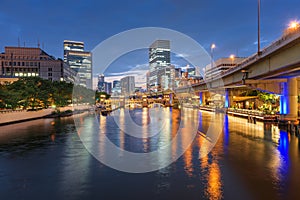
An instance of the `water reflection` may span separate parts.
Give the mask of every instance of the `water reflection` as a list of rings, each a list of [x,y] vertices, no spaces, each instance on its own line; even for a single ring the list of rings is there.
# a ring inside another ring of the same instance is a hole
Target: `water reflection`
[[[146,126],[150,121],[148,109],[133,110],[132,116],[139,118],[142,129],[141,138],[135,138],[125,133],[122,129],[126,124],[126,118],[120,109],[119,129],[109,116],[99,116],[87,115],[79,116],[77,120],[83,127],[78,133],[82,138],[86,139],[85,144],[86,148],[94,148],[108,159],[118,159],[124,155],[121,154],[111,158],[111,152],[107,152],[104,141],[106,137],[121,149],[136,152],[150,152],[159,148],[163,148],[167,142],[175,139],[180,126],[184,132],[165,152],[155,157],[153,161],[163,162],[175,156],[192,139],[191,132],[191,124],[199,124],[198,128],[204,135],[198,134],[192,144],[188,146],[186,152],[175,162],[167,167],[154,172],[143,174],[128,174],[119,172],[106,167],[90,156],[74,132],[74,124],[67,124],[60,120],[45,120],[4,127],[0,130],[0,183],[3,187],[0,192],[4,194],[12,193],[27,194],[26,198],[35,193],[44,199],[52,199],[42,192],[50,190],[55,198],[67,197],[75,199],[112,199],[112,196],[125,197],[129,199],[224,199],[243,199],[247,196],[251,199],[299,199],[300,171],[300,155],[298,138],[278,129],[275,124],[264,124],[259,122],[255,124],[248,123],[245,119],[188,109],[181,111],[173,109],[164,108],[160,118],[169,120],[162,130],[161,134],[147,138],[150,132],[155,130],[155,124],[151,127]],[[204,136],[211,123],[218,123],[223,121],[222,132],[215,146],[209,154],[199,159],[200,150],[206,147],[207,140]],[[19,189],[20,180],[24,180],[21,184],[25,184],[27,188]],[[99,122],[95,128],[94,123],[95,119]],[[138,165],[144,164],[137,161]],[[5,198],[9,199],[20,199],[18,198]]]
[[[202,174],[205,182],[206,184],[204,193],[207,199],[215,200],[216,199],[222,199],[223,197],[223,183],[221,178],[222,176],[221,170],[219,164],[219,155],[221,155],[223,151],[222,148],[224,147],[219,143],[223,143],[223,139],[221,137],[216,145],[208,155],[201,158],[200,161],[200,165],[202,170]],[[200,150],[206,140],[200,135],[198,138],[198,146]],[[224,130],[226,130],[226,127],[224,127]],[[224,135],[226,134],[225,132]]]

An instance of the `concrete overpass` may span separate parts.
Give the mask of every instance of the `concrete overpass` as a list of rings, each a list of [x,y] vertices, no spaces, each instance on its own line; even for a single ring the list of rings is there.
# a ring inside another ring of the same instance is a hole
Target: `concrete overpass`
[[[291,33],[283,36],[268,46],[263,49],[260,53],[252,55],[236,66],[220,74],[219,76],[204,80],[200,83],[189,86],[178,88],[175,90],[176,94],[193,93],[200,95],[200,102],[202,98],[201,96],[203,92],[223,90],[222,92],[225,97],[225,107],[230,107],[230,89],[235,88],[253,88],[260,89],[281,95],[280,102],[281,114],[285,116],[285,118],[293,120],[297,119],[297,113],[298,109],[297,100],[298,91],[297,78],[300,74],[300,28]]]

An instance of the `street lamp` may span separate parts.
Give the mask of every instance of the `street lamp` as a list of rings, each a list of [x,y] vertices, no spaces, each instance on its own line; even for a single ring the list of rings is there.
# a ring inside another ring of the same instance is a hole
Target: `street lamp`
[[[231,61],[231,65],[233,65],[233,62],[235,58],[235,55],[231,54],[230,57]]]
[[[211,44],[210,50],[211,50],[210,54],[211,52],[211,66],[210,67],[212,70],[213,66],[213,51],[216,47],[217,46],[213,43],[214,44]],[[213,78],[212,76],[211,78]]]
[[[261,3],[260,0],[258,0],[258,47],[257,54],[260,54],[260,13],[261,5],[260,7]]]
[[[211,49],[211,69],[213,66],[213,51],[216,47],[217,46],[213,43],[211,46],[210,51]]]
[[[299,22],[295,20],[293,22],[292,20],[289,24],[289,25],[288,29],[293,30],[295,30],[299,28],[300,26]]]

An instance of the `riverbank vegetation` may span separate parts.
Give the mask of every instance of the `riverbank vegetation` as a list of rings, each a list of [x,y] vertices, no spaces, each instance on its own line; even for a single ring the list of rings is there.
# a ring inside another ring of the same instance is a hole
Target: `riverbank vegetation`
[[[24,77],[12,83],[7,83],[0,85],[0,109],[21,109],[34,110],[46,108],[50,106],[55,107],[62,107],[70,104],[83,103],[95,103],[94,95],[95,97],[95,92],[82,86],[76,85],[70,83],[54,81],[54,82],[37,77]]]

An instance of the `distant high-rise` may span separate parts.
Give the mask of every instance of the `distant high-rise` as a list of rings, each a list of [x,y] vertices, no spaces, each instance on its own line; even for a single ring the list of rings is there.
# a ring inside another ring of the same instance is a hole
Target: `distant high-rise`
[[[98,77],[97,90],[100,92],[105,92],[105,80],[104,82],[105,77],[104,74],[102,74],[98,75]]]
[[[84,51],[84,43],[82,42],[76,41],[64,40],[64,62],[68,64],[71,68],[77,72],[77,76],[79,80],[79,84],[88,88],[92,89],[92,56],[91,52]]]
[[[105,82],[104,86],[105,84],[105,91],[107,94],[111,94],[112,92],[112,83],[110,82]]]
[[[113,82],[112,95],[115,96],[121,95],[121,84],[119,80],[114,80]]]
[[[149,50],[149,70],[150,74],[149,75],[147,84],[148,84],[147,88],[151,90],[157,91],[160,88],[161,84],[161,74],[158,72],[164,69],[164,68],[170,65],[170,41],[168,40],[157,40],[152,44],[150,45]]]
[[[135,77],[133,76],[127,76],[123,78],[122,78],[120,82],[121,88],[121,93],[124,95],[128,96],[134,94],[135,90]]]
[[[159,79],[160,84],[159,87],[161,90],[174,89],[175,79],[175,66],[173,65],[169,65],[171,66],[167,66],[159,70],[158,71],[158,76],[160,80]]]
[[[120,81],[118,80],[114,80],[113,83],[113,88],[120,88]]]
[[[197,76],[196,75],[196,68],[194,67],[189,67],[186,69],[186,73],[187,72],[189,77]]]

